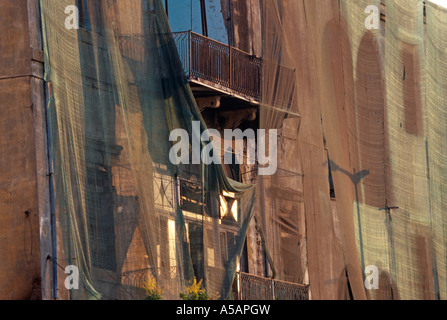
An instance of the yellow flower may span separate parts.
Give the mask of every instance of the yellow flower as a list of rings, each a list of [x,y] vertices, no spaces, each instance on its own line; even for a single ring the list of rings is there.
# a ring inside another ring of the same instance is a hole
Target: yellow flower
[[[185,300],[216,300],[220,297],[218,293],[216,293],[216,295],[210,297],[202,286],[202,281],[201,279],[198,283],[196,278],[195,277],[193,282],[190,286],[186,288],[186,292],[184,293],[180,293],[180,297]]]
[[[161,296],[163,292],[160,286],[158,286],[156,279],[152,276],[153,275],[149,276],[147,281],[145,282],[144,287],[146,294],[148,297],[152,297],[161,298]]]
[[[202,281],[201,279],[198,283],[196,278],[194,278],[194,280],[191,286],[186,288],[187,294],[195,294],[199,295],[205,293],[205,291],[202,287]]]

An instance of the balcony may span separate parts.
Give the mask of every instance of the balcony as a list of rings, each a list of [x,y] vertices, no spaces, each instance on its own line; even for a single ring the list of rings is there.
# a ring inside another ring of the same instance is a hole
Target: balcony
[[[209,38],[190,31],[173,33],[174,40],[178,49],[179,55],[187,77],[192,87],[195,94],[210,95],[217,92],[244,100],[250,102],[259,103],[261,99],[262,59],[251,55],[236,48],[216,41]]]
[[[309,300],[309,285],[298,284],[267,278],[257,276],[245,273],[239,272],[236,275],[233,285],[233,295],[236,300]]]
[[[275,110],[289,111],[294,109],[296,84],[296,70],[278,64],[274,62],[251,55],[234,47],[219,42],[191,31],[160,35],[163,41],[173,41],[177,49],[179,58],[200,110],[209,126],[218,129],[236,129],[245,121],[252,123],[256,119],[259,107],[265,96],[266,100],[273,101]],[[117,34],[116,37],[121,55],[125,58],[135,76],[134,82],[143,86],[146,78],[139,68],[141,62],[146,62],[150,57],[147,50],[149,44],[147,35],[127,34]],[[272,92],[262,92],[262,85],[265,77],[272,77],[271,82],[275,88],[281,87],[283,89]],[[168,77],[166,68],[155,69],[160,78]],[[220,110],[217,112],[202,113],[207,108]]]
[[[271,279],[257,276],[241,272],[237,272],[233,284],[233,299],[242,301],[259,300],[263,301],[282,300],[309,300],[309,286]],[[123,299],[132,299],[143,300],[145,297],[145,285],[150,276],[157,277],[157,275],[163,275],[164,279],[173,279],[164,283],[164,297],[167,299],[179,299],[179,294],[184,288],[180,287],[178,283],[178,271],[177,267],[168,267],[166,268],[150,268],[126,272],[122,273],[121,282],[122,295]],[[214,272],[224,273],[221,269],[212,268]]]

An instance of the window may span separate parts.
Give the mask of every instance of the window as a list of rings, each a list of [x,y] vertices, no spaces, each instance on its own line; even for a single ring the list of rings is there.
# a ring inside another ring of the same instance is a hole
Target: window
[[[229,10],[223,10],[221,0],[165,0],[164,3],[169,20],[172,32],[182,32],[191,30],[192,31],[206,36],[220,42],[228,44],[228,34],[225,21],[229,19],[223,15]]]
[[[175,183],[172,177],[168,175],[164,175],[159,173],[155,173],[153,183],[154,181],[154,200],[156,208],[166,211],[174,211],[174,207],[175,201],[174,191]]]
[[[176,245],[176,226],[175,221],[169,219],[168,224],[168,231],[169,251],[169,266],[171,269],[177,267]],[[171,272],[171,277],[173,277],[177,274]]]
[[[203,201],[202,186],[201,184],[186,180],[180,180],[180,197],[181,209],[184,211],[191,212],[197,214],[202,214],[203,212],[207,213],[206,200],[204,204]]]
[[[165,7],[167,7],[167,12],[172,32],[181,32],[191,30],[197,33],[202,34],[202,24],[200,2],[199,0],[167,0],[165,3]]]
[[[234,252],[236,248],[236,233],[232,231],[229,231],[221,230],[219,234],[220,249],[222,266],[225,267],[228,261],[228,259],[234,255]],[[225,228],[220,228],[223,229]]]
[[[115,242],[114,197],[115,197],[112,177],[108,168],[97,166],[87,166],[87,195],[86,199],[87,205],[87,210],[86,215],[88,231],[88,238],[91,256],[91,264],[95,267],[111,271],[116,271],[117,265],[115,249]]]
[[[230,192],[226,192],[224,190],[223,193],[220,197],[220,219],[224,221],[233,222],[238,222],[239,219],[238,200],[235,199],[235,194]]]

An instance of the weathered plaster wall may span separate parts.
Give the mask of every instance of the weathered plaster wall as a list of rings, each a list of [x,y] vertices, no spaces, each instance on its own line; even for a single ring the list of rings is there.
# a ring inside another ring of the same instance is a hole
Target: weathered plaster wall
[[[14,0],[2,0],[0,6],[0,171],[0,299],[19,299],[38,298],[40,294],[40,257],[40,237],[41,233],[39,221],[47,203],[46,196],[46,159],[44,144],[45,128],[43,120],[44,91],[42,76],[42,53],[39,49],[41,43],[38,27],[38,1]]]

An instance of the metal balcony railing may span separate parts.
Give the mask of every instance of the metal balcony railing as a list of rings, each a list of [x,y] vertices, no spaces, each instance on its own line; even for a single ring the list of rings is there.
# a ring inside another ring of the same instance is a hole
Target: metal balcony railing
[[[186,74],[188,78],[205,84],[209,83],[214,87],[241,96],[250,100],[261,101],[261,95],[262,65],[262,59],[249,54],[231,46],[227,45],[190,31],[173,33],[174,40],[177,46],[180,58]]]
[[[267,278],[257,276],[241,272],[237,272],[233,284],[233,298],[237,300],[265,300],[269,301],[276,300],[309,300],[309,286],[307,285],[293,283]],[[150,276],[157,278],[161,276],[164,280],[163,283],[164,297],[168,299],[179,299],[179,294],[183,289],[178,283],[178,267],[168,267],[166,268],[148,268],[139,270],[129,271],[122,273],[121,282],[123,298],[141,300],[145,298],[146,294],[144,288]],[[226,272],[222,269],[208,267],[209,271],[213,272],[215,277],[223,279]]]
[[[233,292],[235,299],[240,300],[309,300],[309,285],[298,284],[261,277],[245,273],[237,272],[233,287]]]
[[[159,35],[164,36],[163,41],[168,42],[174,40],[185,74],[189,81],[198,85],[252,102],[261,102],[265,97],[269,105],[273,103],[276,108],[287,111],[293,107],[296,84],[296,70],[249,54],[236,48],[190,31]],[[138,35],[120,34],[116,36],[121,54],[127,59],[142,62],[146,61],[151,58],[148,54],[147,48],[150,44],[150,35]],[[281,85],[287,88],[263,97],[262,87],[263,77],[273,77],[272,83],[277,86]],[[157,68],[157,76],[164,78],[169,77],[167,68]],[[143,80],[136,78],[136,81],[145,81],[144,73],[137,73],[137,75],[143,76]],[[264,70],[269,70],[268,74],[264,74]]]
[[[179,294],[182,290],[178,283],[179,271],[177,267],[171,266],[172,267],[158,268],[148,268],[123,272],[121,275],[121,290],[123,299],[142,300],[146,297],[146,290],[144,289],[150,277],[153,277],[157,279],[161,278],[164,279],[163,284],[163,293],[165,298],[170,299],[179,299]]]

